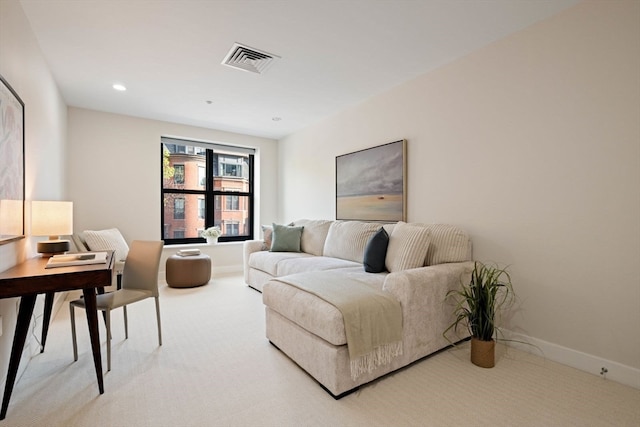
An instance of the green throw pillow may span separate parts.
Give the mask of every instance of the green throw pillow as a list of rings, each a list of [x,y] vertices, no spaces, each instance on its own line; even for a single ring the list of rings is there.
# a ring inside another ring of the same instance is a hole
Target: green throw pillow
[[[275,252],[300,252],[300,245],[303,226],[298,227],[292,226],[280,225],[273,223],[272,242],[270,251]]]

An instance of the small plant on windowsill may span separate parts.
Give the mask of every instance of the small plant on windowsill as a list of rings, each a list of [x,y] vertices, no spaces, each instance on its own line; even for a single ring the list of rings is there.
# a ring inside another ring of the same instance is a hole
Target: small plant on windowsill
[[[207,243],[211,244],[216,243],[221,234],[222,234],[220,228],[217,226],[213,226],[215,227],[210,227],[204,230],[201,234],[201,236],[205,238],[207,241]]]

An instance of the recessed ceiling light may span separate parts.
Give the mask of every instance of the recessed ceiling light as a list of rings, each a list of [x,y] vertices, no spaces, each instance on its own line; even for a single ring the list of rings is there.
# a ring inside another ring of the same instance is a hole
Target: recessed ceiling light
[[[212,105],[212,101],[210,100],[206,100],[205,102],[210,105],[211,103]]]
[[[117,84],[113,84],[112,88],[118,91],[126,91],[126,87],[124,85],[116,83]]]

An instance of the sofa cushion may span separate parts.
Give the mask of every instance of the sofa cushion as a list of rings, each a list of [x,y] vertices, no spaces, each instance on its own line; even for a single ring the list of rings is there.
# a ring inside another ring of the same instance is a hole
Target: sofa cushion
[[[312,255],[304,253],[290,252],[279,252],[260,251],[252,253],[249,257],[248,264],[249,267],[263,271],[273,276],[277,276],[278,263],[287,259],[297,259],[309,257],[313,257]]]
[[[386,266],[389,272],[401,271],[414,268],[423,267],[429,246],[430,236],[430,230],[420,225],[408,224],[400,221],[396,224],[390,237],[386,257]]]
[[[303,258],[290,258],[279,261],[276,269],[278,277],[305,272],[329,270],[353,267],[361,267],[361,265],[352,261],[344,260],[336,258],[317,256],[311,256]]]
[[[313,255],[322,256],[326,238],[330,226],[333,221],[327,220],[314,220],[302,219],[294,222],[293,225],[298,226],[302,226],[304,227],[301,238],[301,249],[302,251]]]
[[[389,236],[384,227],[381,227],[378,232],[373,235],[369,240],[365,248],[363,264],[366,272],[373,273],[379,273],[386,270],[385,262],[388,244],[389,242]]]
[[[303,227],[299,227],[274,224],[273,225],[272,242],[270,251],[275,252],[300,252],[300,244]]]
[[[380,227],[380,224],[355,221],[342,221],[338,220],[333,222],[329,228],[323,252],[324,256],[344,259],[360,263],[363,262],[365,246],[372,235],[376,233]]]
[[[297,288],[276,280],[271,280],[264,285],[262,298],[265,305],[301,327],[330,343],[337,346],[346,344],[346,337],[342,315],[336,307],[309,293],[301,291]]]
[[[263,302],[267,306],[292,322],[332,344],[337,346],[346,344],[346,337],[343,316],[336,307],[312,294],[304,291],[275,279],[265,283],[263,290]],[[340,271],[347,278],[359,281],[365,286],[369,286],[381,290],[386,274],[369,274],[364,272],[360,266],[354,268],[346,269]],[[312,273],[303,273],[293,276],[288,276],[287,279],[297,276],[310,274],[322,275],[326,272],[314,272]]]

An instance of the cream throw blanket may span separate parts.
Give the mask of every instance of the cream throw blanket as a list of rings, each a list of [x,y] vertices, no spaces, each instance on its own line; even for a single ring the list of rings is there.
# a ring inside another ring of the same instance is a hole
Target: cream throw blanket
[[[336,307],[342,314],[350,360],[351,376],[355,381],[360,374],[372,372],[377,366],[389,364],[395,356],[402,355],[402,312],[400,303],[389,294],[372,287],[364,281],[348,277],[343,273],[324,271],[319,274],[309,273],[298,274],[276,279],[317,296]]]

